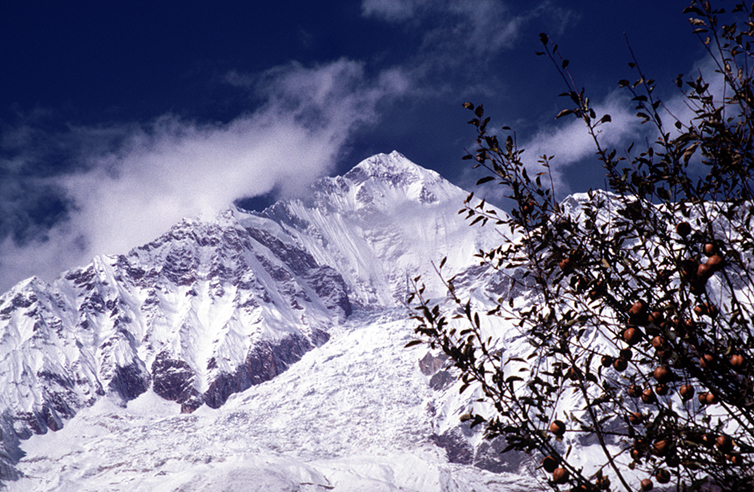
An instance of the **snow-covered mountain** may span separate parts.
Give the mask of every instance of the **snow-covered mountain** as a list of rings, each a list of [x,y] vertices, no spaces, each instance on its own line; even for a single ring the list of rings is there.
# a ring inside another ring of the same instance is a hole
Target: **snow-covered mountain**
[[[211,221],[185,220],[161,237],[122,256],[100,256],[84,267],[68,271],[50,285],[33,277],[0,296],[0,424],[3,442],[0,476],[10,490],[339,490],[494,491],[529,487],[520,477],[489,473],[471,464],[498,471],[509,469],[490,445],[459,424],[458,416],[467,409],[440,357],[423,347],[403,348],[414,330],[403,303],[414,276],[423,275],[430,297],[445,293],[433,267],[446,255],[445,273],[457,275],[456,287],[479,297],[497,296],[505,284],[478,266],[472,254],[500,241],[493,228],[469,227],[457,213],[467,193],[395,152],[368,158],[343,176],[318,180],[307,198],[281,201],[260,213],[230,208]]]

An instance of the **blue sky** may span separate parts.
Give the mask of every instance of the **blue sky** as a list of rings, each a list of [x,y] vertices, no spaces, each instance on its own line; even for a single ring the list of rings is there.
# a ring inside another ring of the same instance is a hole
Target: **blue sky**
[[[616,81],[632,77],[624,32],[646,73],[658,81],[659,95],[669,101],[677,97],[672,82],[679,73],[693,73],[703,61],[703,47],[690,33],[684,1],[363,0],[320,2],[201,2],[171,1],[51,2],[7,0],[0,5],[0,199],[0,292],[32,274],[51,281],[64,269],[87,263],[94,254],[120,254],[157,236],[185,216],[212,215],[232,203],[258,204],[278,196],[296,196],[315,178],[342,173],[372,153],[397,151],[468,189],[478,177],[461,158],[474,135],[462,102],[483,103],[495,126],[511,125],[530,159],[545,152],[555,155],[556,176],[561,194],[602,186],[602,172],[576,121],[553,120],[564,101],[556,96],[564,87],[549,61],[533,53],[541,49],[539,32],[547,32],[560,46],[579,85],[584,86],[600,109],[611,112],[614,122],[603,138],[618,147],[644,135]]]

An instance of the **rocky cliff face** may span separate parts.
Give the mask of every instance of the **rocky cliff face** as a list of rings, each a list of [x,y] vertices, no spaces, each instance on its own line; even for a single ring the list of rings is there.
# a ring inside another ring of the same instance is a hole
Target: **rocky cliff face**
[[[327,340],[327,327],[335,320],[352,312],[343,279],[330,267],[318,264],[308,253],[269,235],[266,231],[241,226],[230,211],[211,224],[184,220],[167,234],[125,256],[97,258],[91,265],[68,272],[50,286],[32,278],[0,298],[4,358],[0,365],[5,381],[16,383],[3,395],[21,437],[60,427],[61,421],[108,392],[127,402],[152,387],[165,398],[185,404],[188,412],[205,402],[214,407],[222,404],[230,394],[275,376],[312,347]]]
[[[328,341],[330,329],[357,310],[366,312],[396,305],[407,294],[409,278],[433,271],[432,263],[451,251],[447,269],[463,271],[472,255],[485,240],[458,221],[450,221],[466,194],[431,171],[418,167],[397,153],[369,158],[342,177],[324,179],[315,184],[309,199],[282,201],[260,213],[229,209],[208,222],[186,219],[159,238],[122,256],[99,256],[89,265],[66,272],[51,285],[33,277],[0,296],[0,409],[5,453],[0,453],[2,478],[14,478],[13,464],[18,458],[18,440],[60,429],[68,419],[106,395],[125,404],[151,388],[159,397],[179,403],[183,412],[190,413],[205,404],[213,409],[222,406],[231,395],[278,376],[308,351]]]

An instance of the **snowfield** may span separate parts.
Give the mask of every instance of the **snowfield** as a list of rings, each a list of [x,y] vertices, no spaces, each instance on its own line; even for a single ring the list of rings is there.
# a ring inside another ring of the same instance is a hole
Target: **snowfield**
[[[344,176],[322,179],[313,186],[310,198],[281,201],[260,213],[230,208],[207,223],[188,218],[158,239],[123,256],[95,258],[91,265],[65,272],[52,285],[31,278],[0,297],[0,402],[3,449],[0,453],[0,478],[8,491],[317,491],[512,492],[547,486],[533,477],[530,462],[517,458],[510,463],[458,418],[468,410],[473,391],[459,395],[459,385],[439,354],[422,345],[404,349],[415,328],[403,303],[415,276],[423,275],[427,296],[441,298],[446,294],[434,268],[447,255],[444,273],[457,276],[457,290],[482,302],[498,295],[505,284],[478,265],[472,254],[501,240],[493,228],[470,227],[457,213],[467,193],[395,152],[368,158]],[[502,339],[517,340],[516,334],[492,327]]]
[[[469,465],[448,463],[445,451],[432,443],[428,438],[458,424],[458,417],[466,408],[454,385],[439,393],[428,386],[429,377],[419,372],[418,361],[426,352],[426,347],[403,349],[413,330],[400,308],[390,312],[350,321],[333,332],[329,342],[305,354],[302,359],[276,378],[234,395],[219,410],[204,406],[192,414],[180,414],[180,406],[148,391],[123,408],[106,398],[79,413],[58,432],[34,436],[22,445],[26,455],[18,467],[27,478],[7,483],[9,491],[325,491],[502,491],[530,490],[535,486],[516,474],[494,474]]]

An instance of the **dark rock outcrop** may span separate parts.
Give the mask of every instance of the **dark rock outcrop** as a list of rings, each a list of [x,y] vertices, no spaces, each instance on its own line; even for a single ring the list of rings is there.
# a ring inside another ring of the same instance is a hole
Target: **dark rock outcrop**
[[[195,375],[189,364],[184,361],[171,358],[167,352],[161,352],[155,359],[151,368],[153,391],[158,395],[167,400],[175,401],[182,404],[188,400],[195,392],[193,386]]]
[[[434,435],[430,438],[436,445],[442,448],[446,451],[448,461],[452,463],[469,464],[473,463],[474,454],[474,450],[467,440],[464,436],[461,428],[456,427],[440,435]]]
[[[119,395],[126,401],[134,399],[149,389],[150,381],[150,376],[143,361],[136,358],[128,366],[117,366],[113,376],[108,386],[108,390],[113,393]]]
[[[473,463],[476,467],[490,471],[494,473],[517,473],[521,471],[533,462],[532,456],[522,451],[511,450],[504,453],[501,452],[508,445],[504,437],[499,437],[492,440],[485,440],[480,443],[475,452]]]
[[[457,379],[451,375],[449,371],[442,370],[436,373],[430,378],[429,385],[431,388],[437,391],[441,391],[453,383]]]
[[[269,380],[282,373],[293,363],[301,359],[304,354],[313,348],[312,343],[306,337],[293,335],[276,342],[263,341],[253,347],[247,355],[244,364],[237,369],[233,374],[221,374],[211,383],[209,388],[204,395],[204,400],[209,407],[218,408],[223,405],[231,394],[242,391],[252,386]],[[318,336],[314,337],[317,342],[324,343],[330,337],[325,333],[320,331]]]
[[[430,376],[434,374],[438,371],[443,368],[448,358],[446,354],[440,353],[436,356],[431,354],[429,351],[423,358],[419,360],[419,367],[421,372],[425,375]]]

